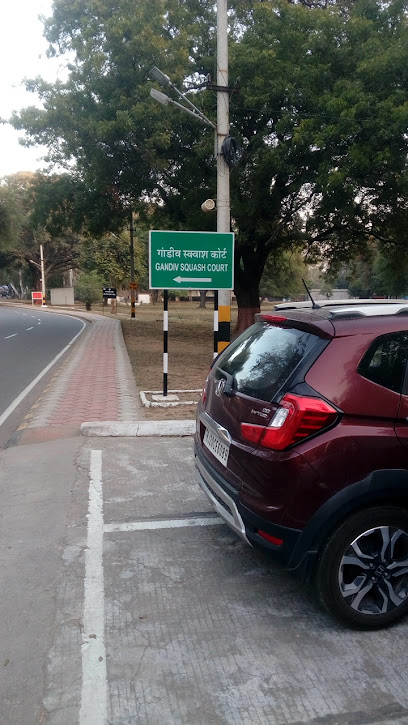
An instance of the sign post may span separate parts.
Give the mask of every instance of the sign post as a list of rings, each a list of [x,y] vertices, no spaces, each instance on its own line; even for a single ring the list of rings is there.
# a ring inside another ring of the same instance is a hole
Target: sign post
[[[32,291],[31,296],[32,294],[32,305],[34,305],[40,303],[40,306],[44,306],[44,300],[43,293],[38,291]]]
[[[103,306],[107,305],[108,299],[112,299],[111,313],[117,314],[117,292],[116,288],[112,287],[103,287]]]
[[[163,397],[167,397],[168,353],[168,290],[189,289],[213,289],[216,296],[218,289],[233,290],[234,254],[234,233],[175,231],[163,231],[151,230],[149,234],[149,288],[154,289],[164,289],[163,336],[164,340],[163,367]],[[215,336],[216,338],[215,325],[216,315],[214,315],[214,350],[216,350]]]

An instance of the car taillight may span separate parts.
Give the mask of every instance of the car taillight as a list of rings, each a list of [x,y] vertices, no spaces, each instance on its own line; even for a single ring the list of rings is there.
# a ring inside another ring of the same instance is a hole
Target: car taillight
[[[207,377],[205,382],[203,388],[201,396],[202,403],[206,403],[205,402],[207,395],[207,389],[208,385],[209,377]]]
[[[275,413],[268,426],[264,426],[247,423],[241,423],[241,434],[247,440],[265,447],[277,450],[282,450],[330,426],[335,420],[338,415],[337,411],[322,399],[305,397],[287,393],[280,402],[280,406]]]

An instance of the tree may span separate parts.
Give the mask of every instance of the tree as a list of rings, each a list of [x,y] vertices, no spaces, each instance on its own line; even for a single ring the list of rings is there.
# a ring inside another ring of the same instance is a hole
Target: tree
[[[282,297],[291,297],[304,292],[304,288],[302,278],[307,277],[307,269],[303,257],[299,251],[288,251],[280,249],[268,257],[260,283],[260,293],[262,297],[268,297],[274,299],[278,299]]]
[[[130,245],[129,234],[128,230],[122,230],[121,235],[114,233],[108,234],[100,239],[88,238],[83,240],[80,253],[79,266],[84,271],[96,271],[110,285],[116,287],[128,286],[130,281]],[[138,281],[140,289],[147,289],[148,285],[147,268],[147,246],[145,236],[136,235],[134,242],[134,259],[135,277]]]
[[[42,217],[43,225],[40,225],[40,220],[36,213],[36,203],[38,199],[38,194],[44,192],[42,176],[37,174],[22,172],[4,178],[0,189],[12,199],[14,232],[7,248],[3,254],[4,265],[10,269],[24,270],[28,275],[29,284],[33,283],[37,290],[41,290],[40,253],[40,244],[43,244],[45,278],[57,273],[64,272],[76,266],[79,254],[79,237],[66,227],[59,230],[59,234],[53,233],[53,227],[46,215]],[[48,188],[48,182],[44,185]]]
[[[231,172],[231,196],[233,227],[236,232],[235,289],[239,308],[238,329],[248,326],[259,307],[259,286],[269,254],[304,243],[312,260],[324,257],[329,264],[349,259],[363,250],[370,237],[383,244],[400,243],[407,224],[407,144],[408,108],[406,101],[408,74],[406,59],[408,44],[406,3],[400,0],[384,3],[378,0],[290,3],[280,0],[244,2],[237,0],[231,4],[230,77],[240,81],[231,97],[231,131],[243,148],[242,160]],[[52,86],[38,79],[28,85],[40,95],[44,108],[28,108],[12,121],[16,127],[28,131],[32,141],[48,144],[51,158],[61,163],[76,160],[76,175],[96,199],[99,193],[120,209],[130,202],[146,220],[174,229],[206,229],[215,223],[200,211],[201,200],[215,196],[215,177],[211,133],[189,116],[150,102],[148,74],[152,64],[158,64],[179,86],[186,77],[200,85],[213,70],[215,16],[210,0],[142,0],[136,5],[128,0],[89,2],[55,0],[53,16],[45,23],[52,54],[71,50],[69,81]],[[194,92],[194,101],[212,116],[216,99],[211,92]]]
[[[101,300],[103,287],[106,282],[102,277],[101,278],[95,270],[91,272],[82,272],[76,281],[75,286],[75,292],[76,298],[84,302],[87,310],[91,310],[92,303]]]
[[[407,139],[405,130],[408,119],[406,103],[407,72],[404,56],[407,45],[406,7],[400,3],[386,4],[366,0],[355,3],[343,3],[324,9],[275,2],[256,5],[241,41],[232,47],[232,63],[241,79],[240,109],[232,110],[232,118],[241,120],[237,131],[242,132],[245,154],[242,172],[233,175],[234,192],[240,201],[233,208],[240,242],[236,277],[252,275],[254,285],[245,285],[244,296],[252,295],[252,305],[256,305],[256,284],[259,272],[270,251],[286,245],[292,239],[303,239],[307,245],[309,260],[326,259],[326,264],[348,259],[364,249],[369,238],[398,241],[406,219],[407,197]]]
[[[402,297],[408,295],[408,254],[401,254],[400,248],[395,245],[385,245],[376,256],[373,267],[373,275],[376,294],[384,294],[391,297]]]
[[[23,212],[13,194],[4,182],[0,187],[0,250],[4,251],[12,248],[19,236],[23,222],[24,216]]]

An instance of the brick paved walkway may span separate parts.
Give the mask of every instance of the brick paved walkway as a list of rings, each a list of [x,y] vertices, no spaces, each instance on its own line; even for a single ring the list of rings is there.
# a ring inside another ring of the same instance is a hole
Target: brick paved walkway
[[[21,429],[69,426],[73,430],[83,422],[98,421],[129,421],[143,419],[143,411],[135,384],[119,321],[111,318],[106,319],[93,315],[87,315],[88,323],[73,350],[66,359],[62,367],[58,370],[22,425]]]

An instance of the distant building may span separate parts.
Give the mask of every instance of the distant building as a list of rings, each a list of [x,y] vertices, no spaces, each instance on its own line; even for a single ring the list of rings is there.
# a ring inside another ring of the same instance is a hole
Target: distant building
[[[351,296],[348,289],[333,289],[329,297],[325,294],[319,289],[311,289],[310,291],[312,296],[314,300],[325,300],[329,299],[338,300],[345,300],[350,299]]]

